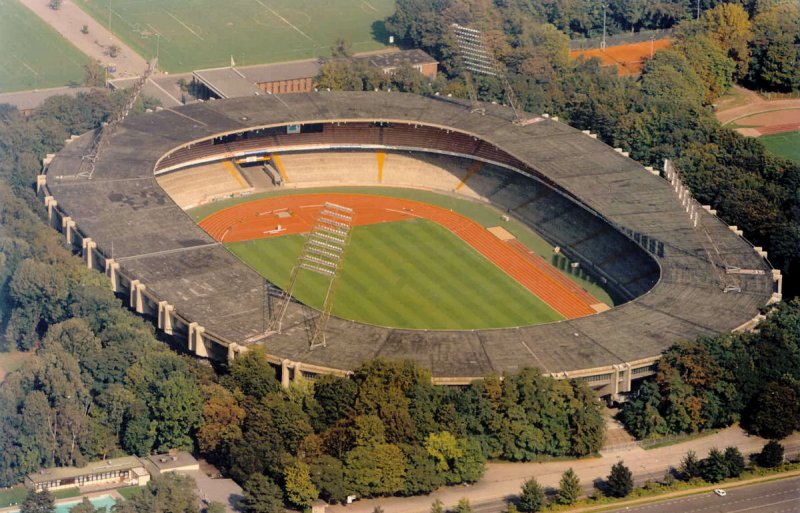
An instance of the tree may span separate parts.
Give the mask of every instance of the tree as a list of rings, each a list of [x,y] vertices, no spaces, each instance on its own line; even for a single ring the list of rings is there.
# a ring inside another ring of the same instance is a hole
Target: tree
[[[276,378],[275,371],[267,360],[265,350],[260,346],[254,346],[252,349],[238,356],[230,365],[229,374],[223,382],[230,388],[238,388],[244,393],[259,399],[269,394],[280,391],[280,386]]]
[[[202,408],[203,423],[197,434],[198,445],[202,453],[215,453],[223,446],[227,446],[235,441],[240,440],[242,436],[242,425],[246,415],[245,410],[240,406],[232,393],[224,387],[217,385],[205,385],[203,389],[203,394],[207,398]]]
[[[284,469],[284,484],[287,500],[292,504],[301,509],[309,508],[319,495],[319,491],[314,485],[311,479],[308,464],[298,460]]]
[[[445,512],[443,503],[440,499],[436,499],[431,505],[430,513],[443,513]]]
[[[622,460],[612,466],[610,475],[608,476],[606,484],[607,490],[607,494],[613,497],[618,497],[620,498],[629,495],[633,488],[633,479],[631,471],[624,464]]]
[[[680,469],[681,474],[685,480],[690,480],[701,476],[701,467],[695,452],[693,451],[688,451],[681,462]]]
[[[373,447],[358,447],[348,452],[345,458],[345,480],[347,489],[360,496],[388,495],[397,493],[403,489],[405,483],[406,467],[405,457],[401,450],[395,445],[389,444],[384,444]]]
[[[257,473],[252,475],[245,483],[243,487],[243,497],[241,504],[244,513],[283,513],[283,495],[279,487],[270,479],[261,473]]]
[[[759,454],[758,453],[757,461],[760,466],[767,468],[773,468],[782,464],[784,459],[784,448],[777,440],[770,440],[767,444],[766,443]]]
[[[224,504],[220,502],[216,501],[211,501],[208,505],[204,513],[226,513],[226,508]]]
[[[97,513],[98,511],[90,501],[87,497],[83,497],[82,501],[77,505],[71,508],[69,513]],[[103,512],[105,512],[105,508],[102,508]]]
[[[20,513],[53,513],[55,510],[55,505],[53,496],[49,491],[45,490],[38,492],[30,490],[21,505]]]
[[[464,498],[461,498],[458,503],[455,509],[455,513],[472,513],[473,509],[468,499]]]
[[[115,58],[119,55],[120,49],[117,45],[112,44],[108,49],[108,53],[109,57],[114,58]]]
[[[331,48],[331,55],[334,57],[346,58],[352,56],[352,45],[347,37],[338,37]]]
[[[84,34],[88,34],[89,32],[89,30],[88,25],[84,24],[81,28],[81,33]]]
[[[193,443],[191,436],[200,425],[202,421],[202,401],[196,381],[181,374],[175,374],[165,381],[155,384],[155,401],[151,408],[153,417],[156,423],[156,445],[162,451],[177,449],[191,450]]]
[[[331,456],[325,454],[311,461],[309,465],[309,471],[311,479],[314,485],[319,491],[319,496],[324,500],[328,502],[334,502],[345,503],[347,495],[344,482],[344,469],[341,461]]]
[[[121,513],[197,513],[198,498],[195,492],[195,483],[194,479],[186,475],[175,473],[166,473],[151,480],[140,493],[136,494],[129,499],[115,505],[114,511]]]
[[[800,9],[796,3],[786,2],[758,14],[752,19],[753,36],[748,80],[760,88],[787,92],[800,89],[800,70],[797,65],[800,54]]]
[[[701,21],[708,36],[736,62],[737,68],[736,75],[739,79],[747,74],[749,59],[749,51],[748,44],[752,37],[751,24],[747,13],[741,6],[734,3],[722,3],[704,12]]]
[[[97,61],[91,58],[89,58],[84,66],[84,85],[90,87],[102,87],[105,85],[106,77],[106,69]]]
[[[569,505],[574,503],[582,493],[579,479],[572,468],[570,468],[563,473],[559,484],[559,488],[556,494],[556,502],[563,505]]]
[[[342,59],[333,59],[323,63],[317,76],[315,81],[319,89],[329,89],[335,91],[347,90],[354,91],[359,91],[363,90],[363,83],[361,77],[356,68],[350,60]]]
[[[724,454],[718,448],[712,448],[706,458],[701,461],[701,470],[703,479],[709,482],[714,483],[721,481],[728,477],[730,470]]]
[[[545,504],[545,493],[543,488],[535,478],[530,478],[523,484],[519,498],[519,509],[524,513],[534,513],[540,511]]]
[[[53,10],[59,10],[62,4],[62,0],[50,0],[47,6]]]
[[[736,478],[741,475],[745,468],[745,461],[743,456],[737,447],[730,446],[725,449],[724,456],[728,469],[728,477],[732,477]]]
[[[789,377],[775,381],[769,382],[753,400],[746,413],[743,423],[752,432],[766,438],[781,439],[789,435],[794,431],[800,428],[800,380],[795,381]]]

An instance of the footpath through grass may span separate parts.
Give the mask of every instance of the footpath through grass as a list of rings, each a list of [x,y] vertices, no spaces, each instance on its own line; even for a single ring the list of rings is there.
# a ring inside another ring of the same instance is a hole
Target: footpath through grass
[[[768,150],[774,154],[795,161],[793,162],[800,163],[800,131],[793,131],[784,133],[765,135],[759,138],[765,145]]]
[[[88,58],[62,36],[34,14],[17,0],[0,0],[0,77],[0,92],[6,92],[64,86],[72,83],[81,84],[84,77],[84,67]]]
[[[384,47],[389,39],[381,21],[394,12],[394,0],[338,0],[334,1],[302,0],[130,0],[75,0],[77,4],[104,26],[108,26],[110,6],[111,30],[145,59],[155,57],[158,48],[160,69],[173,72],[228,66],[232,57],[238,66],[313,58],[330,54],[330,48],[338,37],[348,37],[354,52],[376,50]]]
[[[332,313],[339,317],[382,326],[418,329],[485,329],[535,324],[560,320],[560,315],[448,230],[430,221],[419,219],[355,227],[347,251]],[[287,287],[292,268],[301,250],[304,239],[302,234],[228,244],[231,250],[260,273],[281,287]],[[318,308],[323,305],[327,280],[316,274],[301,270],[294,295],[301,301]]]
[[[327,192],[369,194],[414,200],[445,208],[469,218],[485,227],[501,226],[510,232],[532,251],[560,270],[563,274],[600,301],[610,306],[616,304],[609,293],[602,288],[593,277],[587,274],[582,268],[572,269],[563,255],[553,253],[553,246],[521,222],[513,219],[507,222],[501,219],[502,213],[488,204],[424,190],[403,188],[343,186],[343,187],[287,189],[230,199],[204,205],[188,210],[187,213],[197,222],[216,212],[232,206],[271,196],[298,195]]]

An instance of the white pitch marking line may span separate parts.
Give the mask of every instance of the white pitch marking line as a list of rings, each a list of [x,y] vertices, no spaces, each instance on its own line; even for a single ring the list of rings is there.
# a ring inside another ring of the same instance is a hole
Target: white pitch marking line
[[[369,8],[376,12],[380,12],[378,10],[367,1],[366,0],[362,0],[362,4],[366,5]]]
[[[202,41],[204,41],[204,39],[198,34],[183,22],[171,13],[169,11],[165,10],[166,13],[177,22],[196,37]]]
[[[255,1],[272,13],[275,16],[288,25],[303,36],[312,41],[315,41],[311,37],[290,22],[275,11],[265,4],[260,0]]]
[[[417,218],[422,218],[422,216],[415,214],[411,213],[408,211],[399,210],[387,208],[385,210],[389,212],[394,212],[406,215]]]

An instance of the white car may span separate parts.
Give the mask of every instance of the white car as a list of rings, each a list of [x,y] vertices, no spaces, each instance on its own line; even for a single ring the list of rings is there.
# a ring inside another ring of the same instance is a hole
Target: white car
[[[724,497],[726,496],[726,491],[722,489],[715,489],[714,492],[716,494],[719,496]]]

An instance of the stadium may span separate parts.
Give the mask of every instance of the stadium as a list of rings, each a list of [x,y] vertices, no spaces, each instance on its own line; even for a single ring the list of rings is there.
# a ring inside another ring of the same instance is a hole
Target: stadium
[[[486,375],[533,366],[554,377],[583,379],[603,395],[617,396],[631,390],[632,381],[651,375],[660,352],[677,341],[749,327],[765,305],[780,299],[780,273],[772,269],[763,252],[692,199],[669,164],[664,174],[644,167],[586,133],[543,115],[516,121],[509,108],[486,104],[484,114],[474,113],[461,101],[388,92],[349,93],[317,92],[282,96],[269,95],[204,102],[128,118],[115,129],[88,172],[85,157],[95,135],[76,136],[56,156],[48,156],[37,186],[52,222],[90,267],[105,273],[116,293],[197,356],[223,361],[261,343],[284,382],[325,373],[345,374],[366,360],[378,357],[411,359],[430,370],[436,383],[461,385]],[[345,267],[322,346],[309,345],[308,304],[317,307],[309,292],[274,308],[304,237],[329,203],[355,211],[352,245],[344,255]],[[368,261],[383,263],[405,253],[431,267],[429,281],[453,289],[447,299],[412,276],[383,281],[374,274],[363,279],[379,288],[347,291],[348,279]],[[403,287],[413,310],[384,299]],[[537,255],[522,243],[535,239],[548,246]],[[442,267],[442,260],[457,254],[473,259]],[[268,329],[285,305],[280,332]],[[451,308],[438,316],[425,315],[434,305]],[[278,234],[270,244],[293,240],[292,245],[256,246]],[[458,272],[447,281],[439,274],[452,267]],[[503,280],[511,280],[493,292],[487,289]],[[389,229],[411,230],[395,237]],[[427,240],[413,239],[428,229]]]

